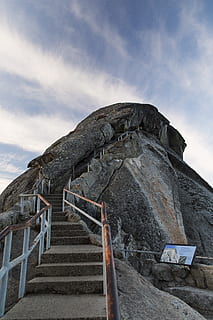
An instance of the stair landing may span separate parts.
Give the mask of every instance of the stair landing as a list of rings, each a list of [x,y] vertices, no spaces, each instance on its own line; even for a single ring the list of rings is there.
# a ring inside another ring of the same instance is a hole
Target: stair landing
[[[49,294],[41,294],[39,295],[28,295],[20,300],[1,320],[53,320],[59,319],[68,320],[106,320],[105,299],[100,295],[71,295]]]

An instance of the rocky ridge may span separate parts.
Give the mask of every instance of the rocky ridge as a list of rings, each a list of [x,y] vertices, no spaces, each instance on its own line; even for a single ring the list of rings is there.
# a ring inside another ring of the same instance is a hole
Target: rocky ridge
[[[153,106],[145,104],[127,103],[121,103],[102,108],[94,112],[81,122],[74,130],[51,145],[43,154],[29,163],[30,168],[7,187],[0,197],[0,211],[6,211],[15,204],[20,193],[33,190],[41,177],[51,180],[51,191],[60,193],[71,177],[71,186],[73,190],[97,201],[106,201],[111,222],[114,242],[117,247],[142,249],[161,250],[165,242],[195,243],[198,247],[198,255],[212,255],[211,235],[213,223],[212,209],[213,205],[212,194],[212,188],[192,169],[183,160],[183,152],[186,146],[184,139],[178,131],[170,125],[168,120]]]
[[[155,107],[147,104],[121,103],[102,108],[94,112],[79,124],[76,129],[57,141],[40,156],[29,163],[29,169],[9,185],[0,197],[0,211],[8,211],[17,201],[18,194],[24,192],[30,192],[35,189],[42,177],[51,180],[51,191],[60,193],[66,184],[74,191],[96,201],[106,201],[110,224],[112,229],[113,243],[118,256],[124,258],[123,250],[151,250],[160,252],[166,242],[196,244],[198,249],[197,254],[204,256],[213,256],[212,236],[213,224],[213,209],[212,188],[191,168],[183,160],[183,154],[186,144],[183,137]],[[149,277],[155,276],[153,271],[158,257],[150,254],[145,256],[130,252],[125,256],[131,264],[137,271]],[[93,210],[93,215],[98,217],[99,213]],[[187,319],[198,319],[189,316],[189,311]],[[90,224],[91,229],[96,232],[95,228]],[[126,316],[125,319],[133,319]]]

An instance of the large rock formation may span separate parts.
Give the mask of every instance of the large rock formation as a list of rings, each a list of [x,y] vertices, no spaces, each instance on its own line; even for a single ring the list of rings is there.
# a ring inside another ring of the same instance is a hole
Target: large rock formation
[[[31,192],[36,189],[41,178],[50,179],[52,192],[57,193],[62,192],[63,186],[68,185],[74,191],[98,202],[105,201],[112,231],[113,243],[118,256],[121,256],[124,249],[128,250],[135,249],[160,251],[166,242],[196,244],[198,249],[197,254],[204,256],[213,256],[212,236],[213,226],[213,209],[212,188],[192,169],[183,160],[183,153],[186,146],[184,139],[177,130],[170,125],[168,120],[153,106],[145,104],[123,103],[102,108],[93,113],[80,123],[74,130],[51,145],[43,154],[30,162],[28,170],[10,184],[0,196],[0,211],[8,211],[18,200],[18,194],[25,192]],[[135,308],[134,319],[141,319],[141,301],[139,307],[136,300],[144,301],[144,319],[158,319],[161,311],[164,315],[164,319],[203,319],[197,314],[192,312],[180,301],[169,297],[168,294],[160,294],[149,284],[138,277],[129,266],[118,261],[117,265],[122,313],[124,319],[131,319],[131,309],[133,303]],[[157,256],[146,255],[146,260],[142,255],[135,253],[127,253],[127,258],[137,271],[147,276],[155,269]],[[129,280],[129,288],[126,283],[126,279],[121,279],[126,274],[129,278],[130,272],[133,279]],[[95,217],[100,217],[100,213],[89,207],[90,211]],[[129,294],[130,287],[135,280],[133,293]],[[153,302],[149,308],[145,308],[149,300]],[[91,224],[90,228],[96,231]],[[163,308],[164,301],[167,307]],[[148,314],[153,306],[152,313]],[[158,299],[159,296],[159,305],[156,304]]]
[[[0,209],[5,212],[17,201],[19,193],[33,190],[39,175],[51,180],[51,187],[53,192],[61,192],[71,176],[71,189],[97,201],[106,201],[113,234],[114,244],[120,249],[151,249],[156,251],[161,250],[165,242],[175,242],[197,244],[199,255],[213,255],[213,247],[210,239],[213,227],[212,212],[213,203],[212,196],[212,188],[192,169],[183,160],[183,154],[186,144],[179,132],[170,125],[168,120],[153,106],[144,104],[122,103],[102,108],[93,113],[80,123],[75,130],[58,140],[45,151],[43,155],[33,160],[29,164],[30,169],[10,184],[0,197]],[[140,271],[140,264],[134,256],[136,266]]]

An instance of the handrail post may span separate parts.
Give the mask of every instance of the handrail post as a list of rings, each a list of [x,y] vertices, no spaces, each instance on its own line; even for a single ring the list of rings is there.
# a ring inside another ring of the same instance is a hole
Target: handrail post
[[[44,192],[44,178],[42,178],[41,189],[41,194],[45,193]]]
[[[20,197],[20,203],[21,209],[20,207],[21,211],[21,216],[25,215],[24,214],[24,199],[22,195]]]
[[[51,188],[51,182],[49,178],[48,183],[48,194],[50,194]]]
[[[70,190],[71,184],[71,175],[68,182],[68,190]]]
[[[3,259],[2,266],[6,268],[6,271],[1,281],[0,296],[0,316],[3,316],[4,314],[6,299],[7,290],[8,280],[8,272],[9,274],[8,268],[10,260],[11,251],[12,239],[12,232],[11,232],[6,236],[5,240],[4,247]]]
[[[37,195],[37,207],[36,205],[37,209],[37,214],[40,210],[40,199]],[[39,223],[39,217],[36,221],[36,225],[40,224]]]
[[[106,279],[106,263],[105,248],[104,231],[104,227],[103,222],[105,214],[105,203],[103,202],[100,204],[102,205],[101,210],[102,229],[102,240],[103,256],[103,294],[106,295],[106,290],[107,292],[106,288],[107,286]]]
[[[25,292],[26,278],[27,271],[28,255],[29,246],[30,234],[30,227],[29,227],[25,229],[24,228],[24,233],[23,250],[23,254],[25,258],[24,259],[21,264],[20,285],[19,283],[19,293],[18,297],[21,298],[23,297]]]
[[[64,193],[67,191],[63,190],[63,194],[62,207],[62,212],[64,212],[65,206],[65,202],[64,202],[66,194]]]
[[[34,190],[33,193],[35,196],[33,196],[33,210],[35,213],[36,209],[36,190]]]
[[[114,261],[112,244],[110,227],[107,218],[105,203],[103,203],[102,219],[104,234],[105,254],[106,268],[106,272],[107,294],[107,319],[112,320],[119,320],[120,318],[118,295],[117,284],[115,270],[115,266]]]
[[[50,248],[51,236],[51,228],[52,212],[52,208],[51,206],[48,210],[48,219],[47,234],[46,249],[49,249]]]
[[[46,210],[41,216],[41,226],[40,230],[41,236],[39,244],[39,254],[38,263],[40,266],[41,262],[41,255],[43,254],[44,250],[44,240],[45,226],[45,222]]]

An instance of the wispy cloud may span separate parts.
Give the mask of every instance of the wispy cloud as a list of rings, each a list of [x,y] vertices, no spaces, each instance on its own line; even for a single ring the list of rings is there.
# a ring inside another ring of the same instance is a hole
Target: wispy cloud
[[[150,54],[150,58],[147,62],[150,73],[155,71],[158,82],[155,91],[160,90],[163,84],[173,88],[173,92],[177,93],[181,91],[186,101],[189,96],[194,97],[201,103],[207,99],[213,98],[212,84],[213,80],[213,66],[212,55],[213,49],[212,28],[209,28],[204,22],[204,18],[202,14],[202,6],[200,1],[188,1],[180,4],[179,18],[177,26],[175,31],[170,33],[162,19],[159,23],[159,30],[148,30],[141,32],[141,45],[146,47]],[[204,105],[203,108],[209,109],[209,106]]]
[[[7,172],[14,174],[20,174],[22,170],[21,168],[15,166],[12,162],[13,161],[14,161],[17,156],[18,155],[12,154],[1,154],[0,157],[0,172],[9,173]]]
[[[107,22],[103,13],[98,10],[101,7],[97,6],[91,6],[89,2],[81,2],[76,0],[72,0],[70,4],[71,13],[75,15],[79,19],[87,24],[92,31],[105,41],[107,45],[108,45],[118,53],[124,58],[126,58],[129,56],[126,42],[114,27]]]
[[[211,162],[212,154],[209,150],[212,142],[208,135],[210,131],[212,117],[205,116],[205,129],[201,123],[200,113],[205,112],[211,116],[213,93],[212,89],[213,75],[213,68],[212,55],[213,50],[212,29],[207,27],[200,18],[202,14],[202,6],[199,1],[192,1],[181,3],[180,7],[178,24],[175,33],[168,32],[163,19],[158,30],[146,30],[141,33],[135,46],[137,52],[130,51],[135,56],[129,57],[128,44],[128,39],[123,39],[116,28],[116,24],[110,24],[100,12],[101,6],[88,5],[88,1],[80,1],[72,0],[69,7],[72,15],[78,23],[85,26],[99,42],[115,54],[114,65],[119,65],[118,69],[124,67],[121,77],[116,78],[107,72],[107,66],[103,65],[101,70],[97,69],[96,58],[86,52],[84,47],[75,47],[71,36],[71,41],[65,41],[62,48],[54,47],[46,49],[38,42],[33,42],[19,31],[19,26],[8,23],[0,12],[0,72],[11,75],[14,79],[12,90],[14,95],[16,91],[20,105],[24,96],[39,101],[44,107],[43,114],[30,116],[21,111],[13,113],[9,111],[10,104],[0,107],[1,126],[0,131],[0,142],[18,145],[22,148],[36,152],[43,152],[49,144],[72,129],[78,119],[72,117],[71,121],[66,118],[66,108],[70,109],[70,114],[74,114],[76,110],[83,116],[100,106],[116,102],[130,101],[141,102],[150,102],[159,106],[159,111],[168,115],[170,110],[176,110],[175,114],[171,114],[171,118],[185,138],[188,146],[185,152],[185,159],[210,182]],[[145,92],[145,88],[150,92],[148,101],[141,92]],[[57,111],[52,106],[54,102],[61,106],[61,110]],[[10,85],[9,80],[6,85],[0,85],[0,90],[6,90],[5,87]],[[73,36],[73,28],[77,28],[77,24],[70,24]],[[33,31],[32,25],[29,32],[24,33],[29,36]],[[47,12],[49,12],[49,3],[45,3]],[[50,16],[55,12],[60,16],[53,7]],[[191,51],[184,47],[191,44]],[[203,154],[207,160],[203,163]],[[13,166],[10,171],[16,170]],[[39,39],[39,31],[36,38]],[[42,32],[43,25],[39,30]]]
[[[9,154],[1,154],[0,157],[0,193],[2,192],[11,181],[23,172],[23,169],[14,165],[13,162],[15,155]]]
[[[1,44],[0,51],[0,70],[20,77],[31,82],[32,88],[34,82],[44,94],[53,98],[57,101],[69,106],[71,103],[85,111],[88,107],[89,103],[94,104],[101,105],[105,103],[112,103],[116,101],[136,100],[139,101],[142,99],[134,86],[129,85],[122,80],[114,78],[107,73],[92,69],[89,67],[82,66],[73,62],[65,63],[62,58],[53,53],[48,52],[39,47],[34,45],[13,29],[9,28],[6,23],[0,23],[0,40]],[[87,101],[86,105],[82,103]]]
[[[22,148],[26,150],[39,153],[44,151],[50,144],[63,135],[67,134],[71,130],[73,129],[75,125],[72,121],[68,120],[64,120],[56,115],[52,116],[47,114],[41,114],[32,116],[20,113],[21,112],[12,113],[4,108],[0,106],[1,127],[0,128],[0,142],[9,144],[13,144]]]
[[[187,119],[180,113],[176,111],[172,111],[168,113],[169,115],[169,119],[175,121],[172,124],[181,134],[184,138],[187,144],[187,146],[184,152],[184,161],[190,166],[204,179],[211,185],[213,186],[213,173],[212,169],[213,157],[213,140],[212,136],[206,136],[205,132],[199,130]]]
[[[7,177],[3,177],[2,173],[0,179],[0,195],[2,191],[3,193],[3,191],[14,178],[14,177],[11,176]]]
[[[185,139],[187,143],[187,147],[184,153],[184,160],[194,169],[209,183],[213,185],[213,176],[212,172],[213,154],[212,121],[213,113],[212,103],[213,97],[212,85],[213,81],[213,63],[212,56],[213,48],[212,29],[204,22],[202,3],[198,1],[190,1],[180,5],[179,17],[177,27],[175,31],[171,32],[167,29],[163,20],[159,24],[159,30],[148,30],[141,32],[141,45],[146,47],[150,54],[151,58],[147,62],[147,69],[149,70],[152,81],[151,99],[169,119],[174,127],[178,129]]]

